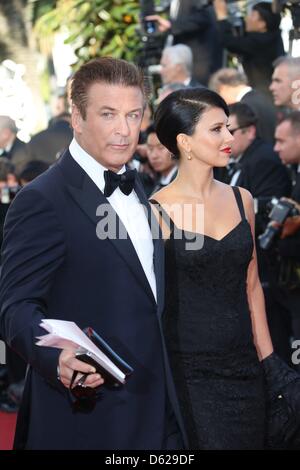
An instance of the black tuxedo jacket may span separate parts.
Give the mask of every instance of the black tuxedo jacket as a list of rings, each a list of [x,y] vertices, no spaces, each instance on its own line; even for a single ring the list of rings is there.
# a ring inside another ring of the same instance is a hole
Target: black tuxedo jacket
[[[255,198],[271,196],[280,197],[290,195],[291,183],[286,167],[281,162],[278,156],[273,150],[272,146],[266,143],[257,137],[246,150],[240,159],[239,164],[241,171],[238,179],[236,185],[246,188],[252,195]]]
[[[100,219],[96,215],[97,206],[109,203],[102,193],[67,151],[55,165],[23,189],[14,200],[7,216],[2,254],[3,260],[0,290],[0,334],[30,365],[27,377],[22,408],[19,417],[15,447],[24,447],[30,449],[161,449],[164,432],[167,393],[181,426],[181,419],[166,354],[161,328],[161,317],[164,300],[164,265],[162,240],[154,240],[154,262],[157,285],[157,304],[130,239],[100,240],[96,235],[96,226]],[[57,379],[57,367],[60,350],[35,346],[35,337],[46,333],[38,325],[43,317],[75,321],[81,327],[92,326],[135,370],[126,386],[113,390],[102,386],[102,392],[94,410],[87,414],[74,412],[68,399],[68,392]],[[134,188],[142,203],[150,208],[138,180]]]

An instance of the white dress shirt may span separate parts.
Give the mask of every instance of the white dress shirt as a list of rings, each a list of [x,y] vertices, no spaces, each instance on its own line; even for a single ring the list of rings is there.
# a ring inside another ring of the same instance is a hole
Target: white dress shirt
[[[123,194],[119,187],[107,199],[123,223],[133,245],[151,288],[155,299],[157,299],[156,280],[154,272],[153,257],[153,242],[150,227],[146,215],[137,195],[134,190],[128,195]],[[89,155],[77,142],[74,137],[69,147],[69,151],[74,159],[87,174],[100,190],[102,193],[105,187],[104,172],[107,169]],[[117,174],[123,174],[126,170],[125,165]]]
[[[237,169],[239,170],[236,170],[231,179],[230,183],[229,184],[234,187],[237,182],[241,172],[241,168]],[[237,163],[241,160],[242,156],[241,154],[240,156],[235,159],[234,160],[235,163]]]

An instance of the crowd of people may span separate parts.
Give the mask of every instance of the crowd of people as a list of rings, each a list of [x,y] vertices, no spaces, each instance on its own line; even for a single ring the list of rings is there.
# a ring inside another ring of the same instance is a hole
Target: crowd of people
[[[237,39],[229,22],[226,1],[216,0],[205,8],[198,2],[177,2],[168,19],[158,15],[148,16],[168,38],[160,59],[161,87],[150,102],[141,70],[126,61],[104,57],[86,63],[75,72],[71,82],[71,108],[52,118],[47,129],[38,133],[26,144],[18,140],[16,124],[9,116],[0,116],[0,213],[1,221],[0,336],[7,345],[7,365],[0,368],[0,411],[19,412],[15,443],[16,449],[233,449],[300,448],[300,367],[293,354],[300,343],[300,104],[295,84],[300,76],[300,59],[284,55],[280,31],[280,17],[266,1],[255,4],[246,19],[244,34]],[[127,384],[112,389],[98,370],[76,358],[76,350],[38,347],[35,340],[46,332],[39,326],[43,318],[75,321],[80,328],[93,327],[134,368]],[[294,427],[288,437],[273,438],[272,406],[280,406],[284,406],[283,427],[290,418]],[[224,50],[239,55],[243,68],[222,67]],[[109,217],[104,235],[99,227],[106,211],[113,213],[113,225]]]

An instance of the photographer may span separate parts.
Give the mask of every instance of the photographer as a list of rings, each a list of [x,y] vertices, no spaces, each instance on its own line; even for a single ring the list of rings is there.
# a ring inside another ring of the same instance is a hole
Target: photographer
[[[222,42],[224,47],[230,52],[240,55],[243,67],[248,79],[250,86],[257,89],[270,96],[269,88],[271,80],[273,68],[272,63],[276,58],[285,54],[280,29],[281,16],[272,12],[272,7],[271,3],[265,2],[260,2],[254,5],[250,13],[245,19],[245,32],[242,36],[238,37],[234,35],[232,26],[228,19],[227,5],[225,0],[214,0],[213,3],[215,10]]]
[[[196,79],[203,85],[207,85],[209,77],[212,73],[222,67],[222,49],[216,25],[215,15],[212,6],[203,6],[207,3],[202,0],[171,0],[170,5],[169,19],[166,19],[159,15],[152,15],[146,16],[146,20],[157,22],[159,32],[163,33],[167,33],[171,35],[167,45],[175,45],[181,43],[187,45],[192,49],[194,60],[194,74]]]
[[[293,188],[289,202],[293,202],[291,212],[296,215],[287,218],[282,225],[281,230],[277,244],[282,263],[280,280],[284,286],[292,316],[293,335],[294,339],[300,340],[300,212],[299,208],[300,194],[300,111],[295,111],[290,114],[277,126],[275,135],[276,143],[275,148],[284,164],[289,165],[293,165],[297,169],[293,174]]]

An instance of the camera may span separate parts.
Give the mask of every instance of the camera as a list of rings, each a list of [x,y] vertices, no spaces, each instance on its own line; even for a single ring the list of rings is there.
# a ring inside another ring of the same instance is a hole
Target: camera
[[[145,68],[158,64],[160,60],[161,55],[165,42],[165,35],[159,32],[157,21],[150,20],[146,20],[147,16],[160,13],[163,9],[157,7],[154,0],[140,0],[140,27],[136,30],[140,37],[140,42],[141,46],[136,60],[140,67]],[[164,8],[168,8],[165,5]]]
[[[265,250],[269,249],[272,244],[275,237],[280,231],[282,227],[282,225],[288,217],[299,215],[299,212],[293,203],[289,202],[290,201],[274,198],[272,198],[266,206],[271,210],[269,214],[269,218],[271,222],[268,225],[264,233],[258,237],[260,247]],[[273,226],[272,222],[276,222],[278,225]]]
[[[150,35],[155,34],[157,31],[157,23],[156,21],[148,20],[144,20],[143,22],[143,26],[145,33],[145,34]]]

